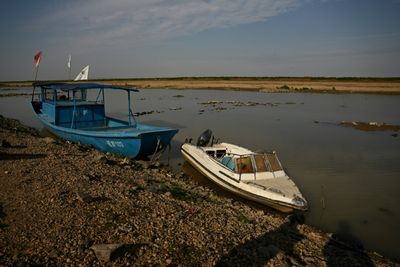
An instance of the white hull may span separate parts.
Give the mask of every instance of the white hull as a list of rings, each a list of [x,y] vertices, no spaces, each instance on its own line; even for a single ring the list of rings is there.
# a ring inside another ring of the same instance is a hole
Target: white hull
[[[184,144],[181,149],[183,157],[196,169],[205,176],[221,187],[244,198],[266,205],[283,212],[292,212],[295,210],[307,210],[307,203],[297,187],[281,168],[277,167],[274,171],[268,171],[245,173],[238,172],[227,167],[221,163],[221,159],[226,155],[235,155],[242,158],[246,155],[256,155],[256,154],[244,148],[226,143],[222,143],[209,147],[199,147],[189,144]],[[211,156],[212,151],[217,151],[222,154],[223,149],[225,151],[224,156],[218,157],[217,153]]]

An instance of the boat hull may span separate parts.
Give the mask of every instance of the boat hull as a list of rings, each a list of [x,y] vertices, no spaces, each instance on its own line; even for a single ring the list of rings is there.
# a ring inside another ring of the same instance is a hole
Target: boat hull
[[[47,121],[41,116],[37,114],[37,117],[46,129],[60,138],[73,142],[91,145],[96,148],[103,151],[126,156],[131,158],[146,157],[154,154],[169,145],[173,137],[178,131],[177,129],[173,129],[160,127],[155,127],[144,125],[147,129],[144,131],[131,131],[121,132],[115,131],[111,133],[103,132],[97,132],[73,129],[57,126]]]
[[[299,210],[303,211],[307,209],[305,208],[299,207],[286,202],[277,200],[267,197],[261,193],[253,192],[242,188],[247,186],[242,182],[236,180],[235,181],[233,177],[229,177],[229,173],[222,169],[215,168],[212,170],[206,167],[207,163],[202,155],[192,153],[186,149],[184,144],[181,149],[181,152],[185,160],[191,164],[194,168],[210,180],[222,188],[234,194],[246,199],[257,202],[264,205],[268,206],[285,213],[290,213]]]

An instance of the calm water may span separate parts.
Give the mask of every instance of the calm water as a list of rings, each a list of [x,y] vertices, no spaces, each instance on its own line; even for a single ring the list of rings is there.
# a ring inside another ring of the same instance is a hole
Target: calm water
[[[373,121],[400,124],[400,96],[371,95],[355,94],[269,93],[203,90],[143,90],[133,96],[135,111],[156,111],[152,114],[137,117],[138,121],[178,127],[180,131],[174,139],[172,151],[170,155],[172,165],[180,169],[183,162],[179,152],[179,145],[189,136],[195,140],[200,133],[208,128],[212,129],[215,136],[225,141],[234,143],[254,150],[271,149],[276,150],[284,167],[303,193],[310,204],[310,211],[306,213],[307,222],[329,232],[347,232],[362,242],[366,248],[377,251],[392,258],[400,258],[400,252],[398,227],[400,223],[400,138],[391,136],[392,132],[364,132],[338,126],[334,124],[341,121]],[[38,128],[42,127],[34,117],[29,106],[30,97],[0,97],[0,115],[19,119],[24,123]],[[126,111],[126,103],[125,94],[108,94],[108,112],[115,117],[123,118]],[[244,106],[236,106],[230,101],[270,103],[266,105]],[[224,102],[215,106],[200,104],[211,100]]]

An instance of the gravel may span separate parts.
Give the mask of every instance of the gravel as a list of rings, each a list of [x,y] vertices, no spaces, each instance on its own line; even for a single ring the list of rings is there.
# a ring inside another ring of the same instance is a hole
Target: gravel
[[[216,194],[212,189],[202,186],[183,173],[175,173],[166,166],[120,158],[114,155],[102,153],[89,147],[53,139],[40,137],[36,131],[13,120],[0,117],[0,169],[0,265],[10,266],[14,265],[99,266],[106,264],[115,266],[134,265],[208,266],[212,265],[225,266],[289,266],[307,265],[328,266],[345,264],[355,266],[395,266],[397,262],[343,242],[306,224],[302,215],[287,216],[271,210],[262,210]],[[98,247],[103,249],[99,257]],[[109,246],[113,251],[104,251]]]

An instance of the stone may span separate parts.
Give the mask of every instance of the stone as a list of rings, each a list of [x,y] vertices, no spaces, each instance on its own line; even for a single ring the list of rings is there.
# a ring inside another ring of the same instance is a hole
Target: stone
[[[97,161],[103,163],[107,163],[108,161],[107,157],[103,154],[101,153],[97,153],[94,157],[95,161]]]
[[[77,192],[77,199],[82,202],[87,203],[89,203],[93,201],[93,197],[88,194],[89,193],[83,192]]]
[[[1,140],[0,145],[2,147],[7,148],[11,148],[12,147],[10,143],[6,140]]]
[[[47,137],[43,138],[43,141],[48,144],[51,144],[56,143],[56,140],[50,137]]]
[[[119,243],[115,243],[117,244],[99,244],[93,245],[89,248],[93,250],[96,256],[99,260],[104,262],[108,262],[112,260],[115,253],[115,251],[116,251],[124,245],[125,244]]]
[[[93,241],[90,239],[85,239],[83,243],[79,246],[79,250],[78,248],[79,253],[83,253],[89,248],[93,245]]]
[[[129,157],[125,157],[120,163],[122,165],[130,165],[131,163],[131,161]]]

